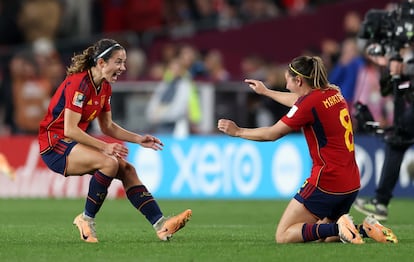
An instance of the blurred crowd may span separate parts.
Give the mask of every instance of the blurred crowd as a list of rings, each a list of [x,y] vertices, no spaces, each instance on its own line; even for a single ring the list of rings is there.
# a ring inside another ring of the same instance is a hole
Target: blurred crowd
[[[285,15],[299,15],[323,4],[334,1],[322,0],[158,0],[145,1],[123,0],[0,0],[0,53],[3,57],[0,69],[0,135],[15,134],[37,134],[38,123],[43,116],[51,96],[65,76],[65,69],[70,61],[59,52],[55,44],[59,41],[70,46],[72,39],[89,39],[93,36],[110,35],[119,32],[134,32],[134,35],[155,37],[162,34],[174,38],[193,35],[202,30],[219,30],[223,31],[266,19],[273,19]],[[138,44],[135,38],[127,37],[122,44],[128,49],[127,72],[120,79],[130,81],[147,80],[172,82],[171,70],[172,64],[182,68],[176,72],[185,72],[186,77],[196,89],[195,79],[217,83],[238,79],[249,78],[264,80],[271,89],[284,90],[284,71],[287,65],[272,61],[256,54],[243,57],[240,64],[241,76],[232,76],[223,59],[223,55],[218,49],[202,50],[188,44],[167,43],[162,47],[160,60],[149,61],[145,51],[145,41]],[[392,99],[380,96],[379,77],[381,68],[370,62],[362,51],[362,45],[357,33],[361,25],[363,13],[349,12],[344,18],[343,27],[346,37],[340,41],[329,39],[321,39],[320,46],[312,49],[303,50],[303,54],[320,55],[328,68],[330,82],[340,86],[345,97],[352,109],[355,102],[360,101],[372,107],[374,117],[384,126],[390,125],[392,121]],[[249,126],[261,126],[271,124],[287,112],[287,108],[252,93],[248,96],[246,111],[249,116]],[[197,133],[196,124],[202,116],[196,116],[194,125],[190,124],[190,132]]]
[[[59,38],[78,38],[87,37],[92,34],[107,33],[129,31],[140,33],[151,31],[155,33],[165,31],[175,37],[185,34],[192,34],[205,29],[216,29],[223,30],[249,23],[276,17],[285,14],[299,14],[322,4],[336,2],[327,0],[155,0],[147,1],[125,0],[0,0],[0,45],[20,44],[24,42],[31,42],[40,37],[45,37],[50,39]]]

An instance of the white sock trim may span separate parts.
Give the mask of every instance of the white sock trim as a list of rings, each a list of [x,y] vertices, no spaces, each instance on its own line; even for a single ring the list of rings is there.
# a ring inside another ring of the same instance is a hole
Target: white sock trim
[[[166,219],[163,215],[158,221],[153,224],[153,228],[158,231],[159,230],[161,229]]]

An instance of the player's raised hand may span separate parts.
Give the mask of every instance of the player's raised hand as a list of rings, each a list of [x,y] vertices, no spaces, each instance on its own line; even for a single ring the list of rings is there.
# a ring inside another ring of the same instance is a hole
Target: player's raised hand
[[[240,128],[236,125],[234,121],[226,119],[222,119],[218,120],[218,129],[222,132],[231,136],[237,136],[237,134],[240,130]]]
[[[139,144],[144,147],[153,149],[154,150],[162,150],[163,146],[164,146],[162,142],[157,138],[151,135],[145,135],[141,137],[141,140]]]
[[[263,82],[259,80],[249,79],[245,79],[245,81],[253,91],[255,91],[257,94],[264,95],[268,89],[264,84]]]

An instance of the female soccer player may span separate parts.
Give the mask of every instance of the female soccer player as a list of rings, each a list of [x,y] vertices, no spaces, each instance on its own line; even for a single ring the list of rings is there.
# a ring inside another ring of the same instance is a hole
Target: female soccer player
[[[306,139],[313,164],[310,175],[306,180],[301,188],[288,205],[281,218],[276,231],[275,239],[277,243],[291,243],[315,241],[336,241],[340,239],[344,242],[359,244],[365,243],[362,237],[370,237],[379,242],[397,242],[397,238],[390,229],[386,228],[371,217],[367,217],[361,226],[355,226],[352,217],[348,215],[350,208],[358,193],[360,186],[360,176],[354,153],[353,129],[347,105],[338,87],[328,83],[326,69],[319,57],[300,56],[292,60],[285,73],[286,87],[289,93],[270,90],[260,81],[248,79],[244,81],[258,94],[265,95],[282,104],[291,107],[290,111],[272,126],[256,128],[242,128],[238,126],[231,120],[223,119],[218,120],[218,129],[229,135],[257,141],[274,141],[295,130],[302,129]]]
[[[162,150],[163,144],[159,139],[150,135],[140,135],[126,130],[113,122],[110,103],[111,93],[111,86],[126,69],[126,50],[118,43],[111,39],[102,39],[86,49],[82,53],[72,57],[72,62],[67,71],[67,77],[61,84],[51,99],[47,114],[40,125],[39,136],[40,153],[43,160],[50,169],[64,176],[78,176],[86,174],[92,174],[89,186],[84,212],[75,217],[73,224],[77,226],[80,232],[81,239],[87,242],[98,242],[96,234],[94,219],[105,199],[108,189],[113,179],[119,179],[122,183],[131,204],[140,211],[153,226],[160,240],[167,240],[176,232],[185,225],[193,213],[190,209],[170,218],[165,218],[154,198],[138,177],[135,168],[123,158],[129,153],[127,147],[119,143],[108,143],[89,135],[86,131],[91,121],[97,118],[101,129],[104,134],[119,140],[140,144],[141,146],[155,150]]]

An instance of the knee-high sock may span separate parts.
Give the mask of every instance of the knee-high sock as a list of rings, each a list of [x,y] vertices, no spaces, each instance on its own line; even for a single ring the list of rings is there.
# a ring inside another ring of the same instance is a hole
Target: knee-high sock
[[[106,197],[108,190],[108,188],[112,182],[113,178],[105,175],[97,170],[90,180],[88,196],[87,197],[85,207],[85,215],[94,218],[97,213],[102,205]]]
[[[333,223],[325,224],[307,224],[305,223],[302,228],[302,237],[304,241],[305,242],[314,241],[319,239],[323,239],[327,237],[336,236],[338,235],[338,229],[337,224]]]
[[[163,215],[157,203],[151,194],[144,185],[137,185],[139,186],[134,186],[128,189],[126,193],[128,198],[134,207],[138,209],[146,218],[153,226]]]

